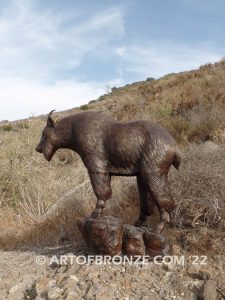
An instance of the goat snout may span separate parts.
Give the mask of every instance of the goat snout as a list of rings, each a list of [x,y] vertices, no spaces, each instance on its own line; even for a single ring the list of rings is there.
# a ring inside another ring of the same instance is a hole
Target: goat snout
[[[39,145],[37,146],[36,146],[35,150],[40,153],[42,153],[42,149]]]

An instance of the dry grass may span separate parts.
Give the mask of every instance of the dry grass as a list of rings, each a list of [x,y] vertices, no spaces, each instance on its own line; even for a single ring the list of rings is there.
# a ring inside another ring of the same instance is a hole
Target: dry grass
[[[151,120],[160,123],[164,126],[175,136],[179,143],[186,145],[191,142],[203,142],[207,140],[211,140],[217,142],[225,142],[225,89],[224,85],[225,77],[225,64],[223,59],[221,62],[204,66],[197,70],[183,73],[167,75],[157,80],[139,82],[122,88],[115,89],[100,102],[89,103],[89,109],[95,109],[110,112],[120,120],[143,119]]]
[[[181,170],[178,172],[173,172],[171,182],[172,180],[172,190],[177,203],[177,207],[174,213],[174,221],[175,225],[183,228],[188,226],[192,227],[203,226],[224,230],[225,228],[225,179],[225,145],[218,145],[211,142],[198,145],[192,145],[185,155],[183,159]]]
[[[192,229],[195,234],[191,236],[194,241],[198,240],[198,245],[204,242],[199,238],[201,230],[217,230],[221,235],[225,228],[225,128],[225,91],[224,87],[225,73],[225,64],[223,60],[219,64],[205,66],[198,70],[175,75],[171,74],[159,80],[146,81],[130,85],[123,88],[113,89],[112,93],[88,105],[88,109],[106,111],[121,120],[140,119],[147,119],[158,122],[168,128],[180,144],[185,146],[183,160],[180,171],[173,170],[170,175],[172,190],[177,207],[173,215],[173,230],[180,233]],[[87,173],[78,156],[70,151],[63,151],[57,152],[51,163],[46,162],[42,156],[35,152],[34,148],[39,140],[42,128],[45,124],[45,116],[14,123],[4,123],[0,128],[0,248],[7,249],[29,245],[52,244],[61,243],[62,239],[81,240],[76,225],[77,220],[88,215],[92,210],[95,204],[95,197],[92,190]],[[138,213],[138,197],[135,179],[114,178],[112,182],[113,188],[113,198],[108,202],[105,213],[121,216],[129,223],[133,223]],[[73,109],[59,115],[69,114],[77,110]],[[217,143],[204,142],[210,140]]]
[[[200,239],[201,228],[206,228],[208,231],[216,229],[217,232],[224,232],[225,226],[225,200],[223,191],[225,190],[225,145],[218,145],[210,142],[204,144],[191,146],[185,151],[181,168],[179,171],[172,169],[170,173],[170,179],[173,196],[177,206],[173,214],[173,227],[177,229],[177,235],[181,235],[183,231],[192,228],[194,235],[192,239],[199,239],[198,243],[195,247],[199,247],[205,241]],[[38,202],[35,198],[32,207],[32,215],[30,212],[30,207],[25,206],[22,197],[22,202],[18,204],[17,209],[4,207],[1,211],[0,232],[0,248],[9,249],[16,247],[35,245],[53,245],[62,242],[63,239],[73,240],[75,243],[81,239],[76,225],[78,219],[88,216],[93,209],[95,204],[95,198],[89,181],[85,174],[83,174],[84,181],[79,183],[78,173],[87,173],[79,160],[72,164],[77,173],[73,178],[73,187],[65,192],[61,191],[61,197],[56,197],[50,208],[48,196],[42,199],[44,206],[49,208],[40,214]],[[136,182],[134,178],[112,178],[113,197],[107,203],[105,214],[114,214],[112,215],[123,217],[126,223],[133,223],[137,217],[139,204]],[[156,209],[156,214],[153,219],[154,223],[158,214]],[[149,220],[150,227],[153,223]],[[62,167],[66,169],[69,165]]]

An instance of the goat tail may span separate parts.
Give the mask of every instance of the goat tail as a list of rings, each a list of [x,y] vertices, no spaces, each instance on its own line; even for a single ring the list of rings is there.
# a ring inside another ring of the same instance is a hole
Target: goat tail
[[[178,170],[179,170],[179,168],[181,161],[181,154],[179,150],[177,150],[174,156],[173,163],[174,167]]]

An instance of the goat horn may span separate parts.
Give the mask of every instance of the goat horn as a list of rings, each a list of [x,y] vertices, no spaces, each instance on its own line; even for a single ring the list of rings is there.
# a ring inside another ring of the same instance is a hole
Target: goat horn
[[[48,115],[49,118],[51,115],[55,110],[52,110]]]

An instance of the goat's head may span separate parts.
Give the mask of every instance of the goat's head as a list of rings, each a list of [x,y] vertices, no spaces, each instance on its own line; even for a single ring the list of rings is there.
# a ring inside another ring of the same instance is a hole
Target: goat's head
[[[54,110],[50,112],[48,116],[46,125],[42,133],[42,135],[41,139],[39,143],[36,147],[35,150],[40,153],[43,153],[44,156],[47,161],[50,161],[55,153],[59,147],[58,139],[55,128],[55,123],[51,116]]]

